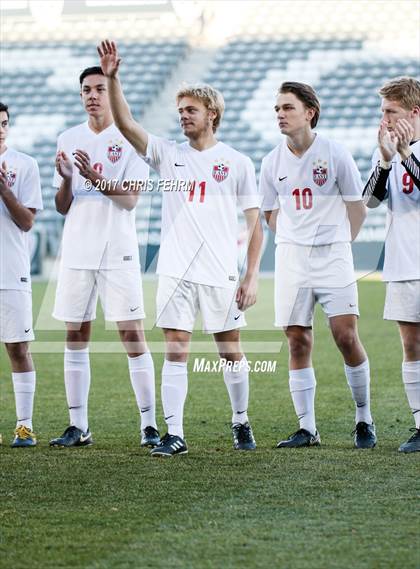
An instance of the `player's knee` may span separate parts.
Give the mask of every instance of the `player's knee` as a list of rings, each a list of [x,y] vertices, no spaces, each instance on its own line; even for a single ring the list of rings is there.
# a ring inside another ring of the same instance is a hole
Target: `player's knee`
[[[334,335],[335,341],[338,347],[342,352],[347,353],[351,353],[355,348],[358,342],[358,337],[356,332],[352,329],[345,328],[345,329],[337,331]]]
[[[290,356],[293,358],[301,358],[310,355],[312,348],[312,338],[311,334],[305,331],[300,332],[286,332],[288,343]]]
[[[11,361],[15,364],[20,365],[29,364],[30,362],[29,347],[27,343],[10,343],[6,345],[7,351]]]

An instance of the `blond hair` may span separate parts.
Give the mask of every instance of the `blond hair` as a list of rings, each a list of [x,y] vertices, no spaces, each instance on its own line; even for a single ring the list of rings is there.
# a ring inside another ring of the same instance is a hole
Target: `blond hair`
[[[411,110],[415,107],[420,106],[420,82],[413,77],[403,76],[392,79],[384,84],[378,93],[381,97],[389,100],[398,102],[401,106],[407,110]]]
[[[225,104],[222,94],[217,90],[209,85],[203,84],[188,85],[186,84],[181,86],[176,95],[176,103],[179,104],[179,101],[184,97],[189,97],[194,98],[203,103],[207,110],[213,111],[216,113],[216,117],[214,118],[212,126],[213,132],[215,132],[219,126],[224,112]]]

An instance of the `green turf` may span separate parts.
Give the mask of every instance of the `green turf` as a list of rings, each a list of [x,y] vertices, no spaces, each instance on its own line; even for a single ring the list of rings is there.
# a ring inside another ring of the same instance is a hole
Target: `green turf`
[[[0,450],[1,503],[0,520],[0,568],[61,568],[192,568],[371,569],[420,567],[418,500],[419,455],[398,455],[397,446],[408,437],[412,422],[400,378],[401,352],[396,326],[382,321],[383,283],[360,283],[361,336],[370,356],[372,372],[372,405],[380,444],[374,451],[357,451],[352,448],[353,407],[343,372],[342,360],[333,345],[323,316],[318,313],[314,362],[317,374],[317,421],[324,445],[319,448],[296,450],[273,450],[276,441],[294,430],[296,422],[288,390],[286,349],[272,353],[248,353],[251,359],[276,359],[277,373],[251,376],[250,414],[259,449],[253,453],[235,453],[231,448],[227,394],[220,374],[190,375],[189,392],[185,413],[185,426],[190,454],[170,460],[151,459],[138,445],[138,420],[123,353],[93,353],[91,359],[93,373],[90,403],[90,423],[96,443],[92,448],[63,450],[48,449],[48,439],[61,433],[68,421],[64,393],[61,353],[35,353],[39,381],[35,409],[35,424],[40,443],[36,449],[9,449],[8,444],[14,425],[14,406],[8,365],[3,348],[0,353],[1,393],[0,429],[4,443]],[[258,305],[248,315],[249,327],[243,336],[251,351],[255,339],[265,350],[277,345],[283,337],[272,326],[272,281],[262,280]],[[62,348],[63,332],[38,330],[37,339],[45,347]],[[102,330],[102,320],[97,319],[94,341],[116,341],[116,332]],[[154,284],[148,281],[145,287],[146,304],[153,313]],[[40,305],[46,287],[34,285],[35,313]],[[161,334],[154,328],[147,335],[158,350]],[[154,356],[158,379],[164,357],[157,352]],[[158,398],[159,424],[164,428]],[[195,339],[203,342],[206,337],[197,332]]]

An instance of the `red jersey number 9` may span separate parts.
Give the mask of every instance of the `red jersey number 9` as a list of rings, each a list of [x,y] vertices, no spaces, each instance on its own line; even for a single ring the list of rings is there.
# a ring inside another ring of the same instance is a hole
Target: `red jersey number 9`
[[[414,183],[410,175],[407,172],[403,174],[402,181],[403,188],[402,192],[406,194],[410,194],[413,192],[414,184]]]

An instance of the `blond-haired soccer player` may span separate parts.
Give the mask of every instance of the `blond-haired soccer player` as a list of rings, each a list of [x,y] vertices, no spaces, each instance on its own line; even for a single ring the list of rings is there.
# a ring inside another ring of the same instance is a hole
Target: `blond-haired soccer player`
[[[52,447],[88,446],[93,443],[88,421],[88,400],[91,374],[90,369],[89,346],[92,322],[96,316],[96,304],[99,296],[106,321],[116,322],[121,340],[127,353],[129,373],[141,418],[141,446],[153,446],[160,441],[155,418],[155,388],[153,360],[147,346],[142,321],[145,316],[144,310],[138,244],[135,220],[135,209],[139,195],[139,184],[148,177],[149,169],[138,157],[133,148],[113,123],[105,78],[99,66],[86,68],[80,75],[80,98],[88,117],[86,121],[63,132],[58,139],[54,185],[58,190],[55,198],[57,210],[66,217],[63,232],[61,261],[53,317],[66,323],[66,344],[64,358],[64,380],[71,424],[62,435],[50,441]]]
[[[398,448],[405,453],[420,451],[420,81],[411,77],[400,77],[388,81],[379,92],[382,99],[382,117],[378,134],[378,146],[372,158],[372,171],[363,193],[368,208],[377,207],[382,201],[387,200],[388,207],[383,278],[386,283],[386,295],[384,313],[384,319],[397,321],[401,338],[403,350],[402,377],[406,394],[415,422],[412,436]]]
[[[230,363],[224,370],[224,377],[232,405],[232,430],[235,449],[248,450],[255,448],[255,440],[247,417],[248,399],[248,366],[240,345],[239,328],[245,324],[243,311],[255,303],[262,232],[259,220],[259,200],[256,187],[254,168],[250,159],[216,139],[215,134],[223,114],[224,104],[221,94],[209,86],[186,87],[177,93],[176,99],[181,127],[189,142],[180,144],[148,134],[133,118],[124,97],[118,77],[120,59],[114,42],[104,41],[98,49],[102,68],[107,78],[112,110],[116,124],[136,149],[159,174],[161,178],[172,183],[175,187],[163,194],[161,242],[158,265],[159,283],[157,298],[157,325],[163,329],[166,343],[166,352],[162,375],[162,400],[168,432],[157,447],[150,453],[154,456],[170,456],[188,452],[183,430],[183,410],[187,392],[187,362],[190,342],[197,311],[201,311],[204,330],[213,334],[221,357]],[[247,272],[242,282],[238,284],[237,217],[237,206],[241,207],[245,214],[250,235]]]
[[[356,406],[354,440],[356,448],[373,448],[377,442],[370,410],[370,374],[368,358],[359,338],[357,329],[358,297],[350,242],[357,236],[366,214],[362,198],[362,184],[359,172],[349,152],[342,146],[314,132],[320,113],[320,105],[315,91],[308,85],[296,82],[287,82],[282,84],[278,92],[275,110],[280,130],[285,138],[263,159],[260,182],[266,220],[275,233],[276,246],[275,263],[275,325],[284,329],[289,344],[289,386],[300,428],[286,440],[278,442],[278,448],[318,445],[321,440],[316,427],[314,402],[316,382],[312,359],[313,335],[312,330],[314,307],[319,302],[328,319],[333,337],[343,357],[345,374]]]
[[[0,341],[4,342],[12,367],[12,379],[16,405],[17,423],[12,447],[28,447],[36,445],[36,437],[32,429],[33,404],[36,382],[36,374],[29,348],[29,341],[34,339],[32,324],[32,307],[29,236],[37,210],[42,210],[42,202],[39,171],[37,163],[33,158],[6,145],[9,128],[9,112],[7,104],[0,103],[0,282]]]

